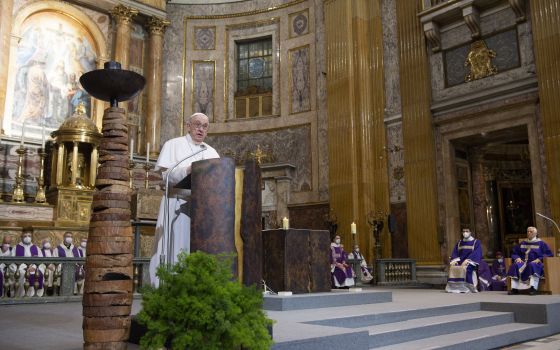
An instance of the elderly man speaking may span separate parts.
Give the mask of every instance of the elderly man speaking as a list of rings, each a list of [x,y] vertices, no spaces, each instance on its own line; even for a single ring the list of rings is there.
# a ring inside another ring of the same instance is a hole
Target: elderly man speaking
[[[190,190],[172,188],[174,185],[190,174],[193,162],[220,157],[216,150],[204,142],[208,132],[209,120],[207,116],[201,113],[195,113],[187,119],[187,135],[168,140],[163,146],[158,159],[155,170],[161,171],[164,182],[168,175],[168,171],[178,163],[182,162],[169,175],[169,227],[173,241],[173,252],[165,252],[173,255],[174,259],[182,251],[190,252],[190,220],[183,208],[190,194]],[[162,238],[164,233],[165,211],[165,196],[161,201],[156,227],[156,240],[155,253],[150,260],[150,276],[152,284],[157,287],[159,283],[156,273],[162,251],[166,251],[166,247],[162,247]],[[188,159],[185,158],[199,151],[201,152]]]

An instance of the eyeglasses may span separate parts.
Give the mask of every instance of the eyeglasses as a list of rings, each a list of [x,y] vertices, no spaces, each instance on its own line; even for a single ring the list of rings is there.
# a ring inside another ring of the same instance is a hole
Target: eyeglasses
[[[194,129],[197,129],[208,130],[209,125],[207,124],[193,123],[189,125]]]

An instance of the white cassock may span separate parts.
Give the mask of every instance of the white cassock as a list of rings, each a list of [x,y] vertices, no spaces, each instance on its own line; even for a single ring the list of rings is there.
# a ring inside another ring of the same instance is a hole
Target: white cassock
[[[169,218],[170,232],[173,239],[173,262],[176,263],[177,255],[182,251],[190,252],[190,218],[181,210],[181,206],[186,203],[190,196],[190,190],[172,188],[189,174],[193,162],[206,159],[219,158],[219,155],[216,150],[204,142],[205,150],[190,158],[182,162],[169,176]],[[200,150],[201,146],[194,143],[190,135],[188,135],[169,140],[165,143],[159,155],[155,170],[164,169],[170,169],[187,156]],[[156,275],[156,270],[159,265],[162,252],[162,238],[164,229],[165,209],[165,196],[161,201],[156,227],[155,236],[156,241],[154,253],[151,259],[149,268],[150,274],[150,280],[156,288],[159,284],[159,280]],[[163,171],[162,177],[164,184],[167,175],[167,171]],[[167,259],[167,246],[163,251]],[[169,244],[166,238],[165,245]]]

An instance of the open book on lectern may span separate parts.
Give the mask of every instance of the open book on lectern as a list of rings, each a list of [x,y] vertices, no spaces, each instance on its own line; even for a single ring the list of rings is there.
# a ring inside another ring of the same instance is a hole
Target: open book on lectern
[[[191,189],[191,174],[189,174],[174,186],[174,188],[185,189]]]

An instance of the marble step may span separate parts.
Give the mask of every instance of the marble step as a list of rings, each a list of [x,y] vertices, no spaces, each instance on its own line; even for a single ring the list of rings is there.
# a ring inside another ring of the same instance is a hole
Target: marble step
[[[333,290],[333,292],[301,294],[297,294],[289,296],[273,295],[265,295],[263,298],[263,309],[270,311],[287,311],[309,309],[337,307],[345,306],[392,302],[392,293],[385,291],[359,291],[359,292],[344,290]]]
[[[369,345],[370,349],[400,343],[457,332],[459,330],[483,329],[489,327],[515,322],[513,313],[505,312],[474,311],[468,312],[412,319],[405,321],[372,326],[368,328],[369,334]]]
[[[482,350],[493,349],[546,336],[550,333],[547,325],[538,324],[516,323],[508,323],[499,325],[435,336],[412,341],[398,343],[391,345],[380,347],[370,348],[377,350],[478,350]]]
[[[464,304],[450,305],[435,307],[415,309],[408,309],[382,312],[363,315],[334,318],[307,322],[309,324],[340,327],[345,328],[359,328],[389,323],[405,321],[413,319],[435,316],[456,314],[477,311],[481,310],[480,303],[470,303]]]

